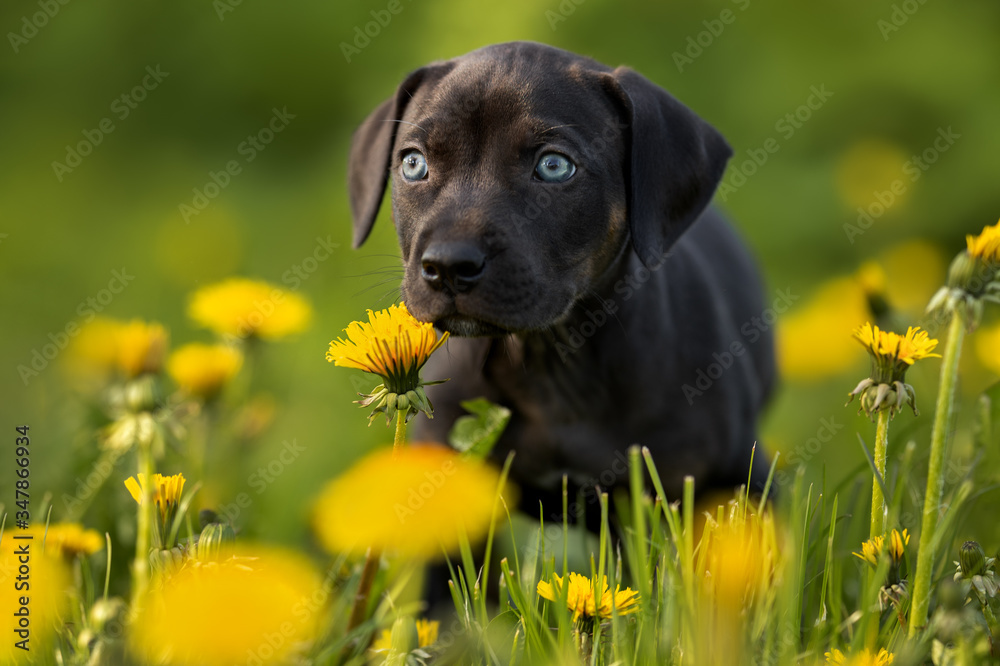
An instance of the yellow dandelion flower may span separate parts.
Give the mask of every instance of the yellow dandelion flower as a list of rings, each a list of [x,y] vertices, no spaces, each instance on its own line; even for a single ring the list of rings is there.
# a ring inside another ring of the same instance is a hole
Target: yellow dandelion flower
[[[357,402],[363,407],[373,406],[369,422],[379,413],[385,413],[388,423],[400,412],[407,419],[421,411],[432,419],[433,408],[424,391],[419,372],[432,353],[440,347],[448,337],[447,331],[439,338],[431,323],[421,323],[409,313],[404,303],[376,312],[368,310],[369,322],[352,322],[345,331],[349,337],[346,341],[340,338],[331,342],[326,358],[337,366],[359,369],[382,377],[383,384]]]
[[[878,326],[866,323],[854,330],[853,336],[868,350],[871,360],[871,372],[869,377],[863,380],[849,394],[849,404],[856,395],[860,395],[860,409],[866,411],[871,418],[876,411],[888,408],[890,416],[894,416],[905,403],[909,404],[916,414],[915,395],[912,387],[904,382],[906,371],[915,361],[931,357],[941,357],[933,351],[939,340],[929,338],[927,331],[921,331],[919,327],[909,327],[905,335],[880,330]]]
[[[345,330],[348,340],[339,338],[331,343],[325,358],[337,366],[357,369],[381,376],[389,389],[396,393],[403,393],[416,387],[419,383],[419,371],[433,352],[441,346],[448,337],[447,331],[439,338],[432,324],[420,322],[410,314],[404,303],[376,312],[368,310],[369,322],[352,322]]]
[[[168,372],[180,388],[191,394],[207,399],[214,397],[236,374],[242,365],[243,357],[240,351],[232,347],[220,344],[210,345],[199,343],[191,343],[180,348],[171,354],[167,364]]]
[[[160,544],[164,543],[164,539],[168,534],[174,520],[183,491],[185,480],[183,474],[167,476],[157,473],[153,475],[151,492],[152,498],[159,511],[159,521],[157,525],[157,534]],[[124,483],[134,500],[141,506],[147,489],[147,482],[145,474],[139,473],[137,482],[135,477],[129,477]]]
[[[175,666],[227,666],[238,663],[272,664],[289,662],[293,655],[315,638],[321,623],[322,610],[315,607],[314,594],[323,588],[323,580],[305,559],[295,554],[274,549],[255,548],[225,561],[208,563],[194,562],[157,580],[142,603],[130,639],[131,650],[145,663],[168,663]]]
[[[420,647],[429,647],[437,641],[439,632],[440,625],[440,621],[433,621],[425,619],[417,620],[416,624],[418,635],[418,643]]]
[[[49,525],[39,524],[32,525],[24,533],[31,534],[40,548],[43,542],[46,553],[58,554],[67,561],[79,556],[89,556],[102,549],[105,542],[103,537],[97,531],[86,529],[78,523],[54,523]]]
[[[604,577],[600,586],[600,601],[596,602],[594,581],[589,577],[571,571],[568,576],[569,580],[565,591],[567,607],[573,612],[573,619],[577,620],[584,615],[590,618],[610,619],[615,611],[619,616],[637,612],[639,608],[639,593],[627,587],[623,590],[617,585],[613,593],[608,586],[607,578]],[[539,581],[536,589],[540,597],[553,601],[561,600],[563,593],[564,578],[554,573],[551,582]]]
[[[907,529],[900,531],[893,529],[888,536],[888,542],[884,536],[876,536],[862,543],[862,553],[854,552],[852,554],[873,566],[877,566],[879,556],[883,553],[888,553],[894,564],[898,564],[903,558],[906,546],[911,539]]]
[[[915,361],[930,357],[940,357],[940,354],[931,353],[937,345],[939,340],[929,338],[928,331],[921,331],[919,327],[909,327],[906,334],[902,336],[896,333],[880,330],[877,326],[873,326],[868,322],[853,331],[854,337],[865,347],[877,362],[889,361],[895,364],[901,363],[910,367]]]
[[[862,553],[855,552],[851,553],[873,566],[877,566],[879,555],[883,552],[884,536],[876,536],[862,543]]]
[[[895,656],[884,648],[880,648],[879,653],[873,653],[865,647],[860,653],[849,656],[845,656],[840,650],[834,649],[825,653],[826,663],[837,666],[887,666],[893,663]]]
[[[322,544],[332,552],[352,551],[362,553],[368,548],[395,551],[406,558],[433,559],[443,551],[457,553],[463,531],[472,543],[484,537],[490,525],[499,476],[493,467],[463,458],[451,449],[437,445],[415,445],[401,448],[395,456],[391,449],[380,449],[368,455],[323,490],[314,508],[314,528]]]
[[[991,226],[984,227],[983,231],[978,236],[968,235],[966,237],[968,253],[973,257],[992,264],[1000,263],[1000,222]]]
[[[266,339],[278,339],[305,329],[311,320],[312,310],[307,300],[299,294],[278,288],[266,282],[240,278],[230,278],[221,282],[201,288],[192,295],[188,309],[188,316],[198,324],[224,336],[234,336],[241,339],[255,336]]]
[[[13,665],[35,663],[38,655],[45,654],[65,620],[70,618],[73,581],[68,564],[52,550],[42,551],[42,542],[39,533],[33,530],[13,530],[7,527],[0,541],[0,601],[0,630],[5,638],[0,642],[0,663]],[[27,607],[21,602],[27,591],[15,589],[14,583],[23,564],[17,551],[26,547],[30,554],[30,599]],[[16,644],[23,640],[28,650],[20,649]],[[32,537],[28,539],[14,538],[24,536]]]
[[[157,373],[162,367],[168,344],[168,334],[161,324],[154,322],[149,323],[136,319],[121,326],[117,332],[118,364],[123,373],[129,377],[135,377],[145,373]]]
[[[896,562],[901,561],[905,553],[905,546],[909,544],[910,536],[907,529],[904,529],[901,534],[898,530],[893,529],[890,535],[890,539],[888,551],[892,560]]]

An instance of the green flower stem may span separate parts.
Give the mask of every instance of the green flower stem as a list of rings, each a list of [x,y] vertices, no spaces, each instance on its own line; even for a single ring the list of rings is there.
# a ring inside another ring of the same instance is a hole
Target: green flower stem
[[[885,481],[886,455],[888,434],[889,409],[880,409],[878,412],[873,460],[878,473]],[[884,522],[885,518],[885,500],[882,488],[877,479],[873,479],[871,516],[870,523],[870,538],[882,536],[885,530]],[[880,613],[872,613],[869,618],[865,643],[868,648],[875,649],[878,635],[880,620]],[[869,570],[868,574],[870,583],[875,584],[875,571]]]
[[[888,409],[879,409],[878,414],[874,453],[873,459],[879,475],[885,480],[888,423],[889,419]],[[882,489],[877,479],[873,479],[871,516],[870,527],[870,539],[884,534],[885,500]]]
[[[908,631],[908,635],[912,638],[927,625],[929,608],[930,582],[934,561],[934,555],[931,546],[937,525],[943,487],[943,471],[942,467],[948,428],[953,409],[954,393],[961,347],[965,332],[965,327],[962,318],[953,313],[948,332],[948,339],[943,355],[938,396],[932,432],[927,482],[913,591],[913,603]]]
[[[395,436],[393,446],[393,455],[396,456],[404,445],[406,438],[406,416],[409,410],[398,410],[395,432]]]
[[[151,533],[155,509],[153,481],[154,469],[152,451],[152,442],[143,436],[137,443],[138,471],[147,482],[140,484],[143,494],[138,509],[135,557],[133,565],[133,575],[134,581],[132,605],[133,611],[137,609],[149,585],[150,570],[149,557],[151,545]]]
[[[351,611],[347,629],[348,634],[359,626],[365,619],[372,587],[378,570],[381,554],[377,549],[369,548],[366,553],[358,588]],[[406,416],[407,410],[400,410],[397,415],[393,452],[395,457],[405,444],[406,438]]]

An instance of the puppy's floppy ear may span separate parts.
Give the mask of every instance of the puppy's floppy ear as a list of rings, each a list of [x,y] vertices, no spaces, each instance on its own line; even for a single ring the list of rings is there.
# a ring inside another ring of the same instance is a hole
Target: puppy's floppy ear
[[[431,82],[436,81],[452,68],[452,63],[441,63],[426,66],[413,72],[401,83],[392,97],[381,104],[371,113],[354,133],[350,151],[348,170],[348,188],[353,221],[353,247],[359,248],[369,235],[378,213],[390,173],[392,149],[399,125],[407,105],[418,88]]]
[[[710,125],[664,90],[630,69],[621,67],[610,74],[606,83],[623,107],[624,120],[630,125],[626,131],[626,181],[630,227],[633,246],[640,259],[648,266],[657,264],[670,247],[699,216],[709,203],[721,179],[732,150],[722,136]]]

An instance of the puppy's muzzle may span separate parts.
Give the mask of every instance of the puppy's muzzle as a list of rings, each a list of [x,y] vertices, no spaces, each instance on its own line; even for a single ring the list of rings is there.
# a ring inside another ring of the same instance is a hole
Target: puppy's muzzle
[[[421,276],[429,286],[437,290],[447,290],[454,294],[469,292],[481,279],[485,271],[486,256],[477,245],[467,241],[438,241],[430,244],[421,257]]]

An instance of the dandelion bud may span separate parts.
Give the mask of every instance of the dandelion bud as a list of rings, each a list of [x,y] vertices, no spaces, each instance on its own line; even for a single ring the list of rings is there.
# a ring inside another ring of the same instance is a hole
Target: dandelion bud
[[[967,252],[960,252],[954,259],[949,267],[948,276],[948,286],[955,288],[959,288],[968,291],[973,279],[975,278],[977,263],[975,259]]]
[[[963,575],[967,578],[985,574],[986,564],[985,554],[981,546],[975,541],[966,541],[960,549],[959,558]]]
[[[124,601],[116,596],[108,599],[101,599],[95,602],[90,610],[89,617],[92,629],[99,634],[111,633],[115,635],[120,635],[124,627],[125,611],[126,607]]]
[[[219,523],[212,523],[205,526],[198,539],[197,548],[198,557],[203,561],[218,561],[226,559],[233,554],[235,539],[235,533],[231,525]]]
[[[157,387],[155,378],[151,375],[143,375],[129,382],[125,388],[125,402],[128,409],[134,413],[150,411],[155,407],[157,400]]]

